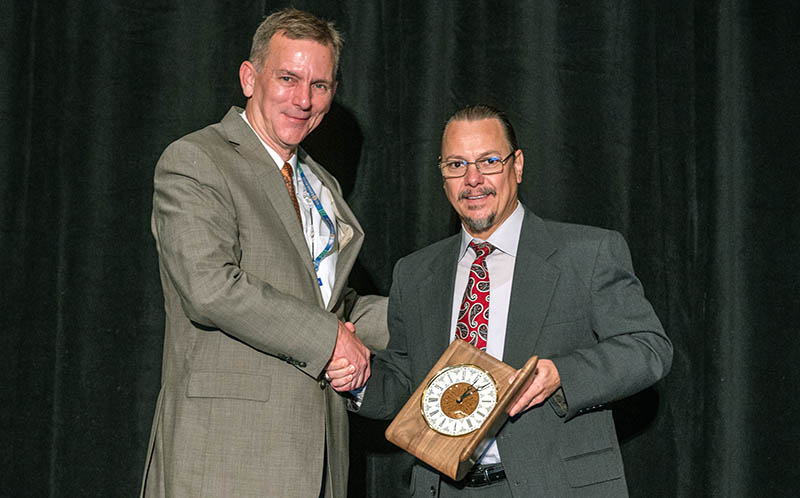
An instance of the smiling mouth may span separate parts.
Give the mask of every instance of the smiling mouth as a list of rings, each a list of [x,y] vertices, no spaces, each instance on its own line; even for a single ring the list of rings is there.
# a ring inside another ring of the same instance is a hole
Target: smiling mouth
[[[496,192],[492,190],[484,190],[477,192],[461,192],[459,196],[459,200],[463,200],[465,199],[469,201],[481,200],[490,196],[491,195],[496,195]]]
[[[290,115],[287,114],[286,117],[293,121],[306,121],[311,118],[310,117],[310,116],[299,117]]]

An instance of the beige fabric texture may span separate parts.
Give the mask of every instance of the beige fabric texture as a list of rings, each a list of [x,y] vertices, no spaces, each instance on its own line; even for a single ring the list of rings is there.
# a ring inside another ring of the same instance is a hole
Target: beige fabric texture
[[[354,320],[358,333],[369,347],[382,348],[388,340],[385,297],[358,297],[345,284],[363,240],[363,231],[342,197],[338,182],[300,149],[299,158],[331,191],[335,207],[338,258],[335,284],[329,305],[325,310],[309,253],[279,170],[252,131],[239,115],[242,109],[232,108],[221,122],[179,139],[166,149],[155,168],[152,227],[158,251],[166,314],[166,323],[161,388],[155,413],[141,496],[154,497],[192,497],[318,497],[322,480],[328,472],[331,498],[342,498],[346,495],[348,464],[348,426],[344,399],[320,379],[336,342],[338,320]]]

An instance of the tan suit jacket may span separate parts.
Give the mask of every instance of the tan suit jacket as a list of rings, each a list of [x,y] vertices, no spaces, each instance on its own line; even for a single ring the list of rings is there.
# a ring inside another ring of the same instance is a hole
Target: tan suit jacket
[[[363,240],[363,231],[343,198],[337,181],[300,149],[299,158],[332,193],[337,229],[336,281],[328,307],[324,306],[307,245],[279,171],[259,140],[234,106],[221,121],[174,142],[165,150],[156,167],[152,227],[158,250],[166,313],[166,323],[161,388],[157,403],[142,490],[146,497],[318,497],[326,463],[330,497],[345,497],[348,466],[348,428],[344,400],[320,379],[337,338],[337,319],[355,321],[358,332],[368,346],[380,349],[388,339],[385,321],[385,298],[356,296],[345,284]]]

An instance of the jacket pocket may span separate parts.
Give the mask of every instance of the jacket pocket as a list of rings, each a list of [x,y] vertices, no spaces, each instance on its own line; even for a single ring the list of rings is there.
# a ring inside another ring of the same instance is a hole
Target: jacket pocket
[[[603,449],[566,457],[562,457],[568,482],[573,488],[577,488],[611,480],[623,477],[623,468],[621,458],[617,451],[613,447]]]
[[[187,387],[187,397],[194,398],[227,398],[249,400],[265,402],[269,399],[271,377],[263,375],[216,371],[191,372]]]

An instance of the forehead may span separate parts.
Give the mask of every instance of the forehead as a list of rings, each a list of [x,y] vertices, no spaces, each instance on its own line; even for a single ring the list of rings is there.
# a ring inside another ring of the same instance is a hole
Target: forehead
[[[483,154],[488,152],[501,153],[509,149],[502,125],[499,120],[492,118],[473,121],[453,121],[448,124],[444,132],[442,142],[442,155],[456,154],[465,155]]]
[[[311,39],[292,39],[281,33],[276,33],[270,40],[265,61],[265,65],[277,66],[281,69],[291,70],[296,69],[309,69],[316,72],[326,73],[326,77],[333,73],[333,48],[329,45],[325,45]]]

